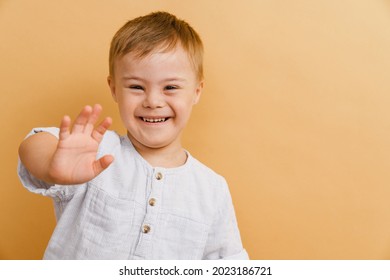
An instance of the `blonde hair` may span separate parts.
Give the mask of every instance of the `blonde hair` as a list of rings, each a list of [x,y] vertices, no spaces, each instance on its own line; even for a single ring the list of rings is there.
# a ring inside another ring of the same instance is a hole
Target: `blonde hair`
[[[203,44],[198,34],[187,22],[179,19],[175,16],[166,12],[155,12],[144,16],[142,16],[129,21],[122,27],[117,32],[114,36],[111,42],[109,57],[109,74],[114,77],[114,68],[115,60],[122,57],[128,53],[133,53],[140,58],[145,57],[153,51],[157,49],[164,51],[169,51],[173,49],[179,44],[186,51],[193,66],[198,79],[203,80]]]

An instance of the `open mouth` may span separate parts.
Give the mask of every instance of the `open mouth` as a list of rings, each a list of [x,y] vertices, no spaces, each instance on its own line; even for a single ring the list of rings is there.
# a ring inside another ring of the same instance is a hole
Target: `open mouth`
[[[161,123],[165,122],[170,118],[149,118],[141,117],[139,118],[145,122],[150,123]]]

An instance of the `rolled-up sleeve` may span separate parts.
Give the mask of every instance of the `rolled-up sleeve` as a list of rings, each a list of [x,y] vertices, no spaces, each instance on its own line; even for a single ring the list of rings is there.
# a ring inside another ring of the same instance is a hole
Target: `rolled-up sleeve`
[[[204,253],[203,259],[208,259],[245,260],[250,259],[242,244],[231,196],[225,180],[223,178],[222,183],[222,195],[220,196],[219,205],[215,218],[210,230]]]
[[[19,157],[18,162],[17,172],[21,182],[26,189],[34,193],[40,194],[46,196],[53,197],[57,197],[59,192],[63,187],[56,185],[47,183],[33,176],[22,163]],[[48,127],[46,128],[34,128],[26,137],[26,138],[37,133],[42,132],[47,132],[58,138],[59,133],[59,129],[55,127]]]

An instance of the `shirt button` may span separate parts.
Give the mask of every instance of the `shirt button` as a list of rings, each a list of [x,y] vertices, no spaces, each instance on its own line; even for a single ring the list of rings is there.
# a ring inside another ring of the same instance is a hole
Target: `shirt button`
[[[156,174],[156,178],[157,180],[161,180],[163,177],[162,173],[160,172],[159,172]]]
[[[150,206],[154,206],[156,203],[156,199],[155,198],[151,198],[149,201],[149,204]]]
[[[146,233],[150,232],[151,229],[149,225],[143,225],[143,230],[142,228],[143,233],[148,234]]]

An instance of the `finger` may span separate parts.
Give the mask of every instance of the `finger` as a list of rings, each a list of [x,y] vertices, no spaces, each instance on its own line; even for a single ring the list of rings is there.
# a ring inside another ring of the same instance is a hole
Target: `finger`
[[[87,122],[87,123],[84,128],[84,132],[88,134],[91,134],[94,128],[94,126],[98,119],[102,111],[102,106],[99,104],[95,104],[93,108],[92,109],[92,113],[91,113]]]
[[[98,175],[104,170],[113,162],[114,158],[112,155],[106,155],[97,160],[93,163],[93,167],[95,175],[96,176]]]
[[[109,116],[102,121],[97,128],[93,130],[92,134],[92,138],[96,140],[99,144],[100,143],[105,133],[112,123],[112,120]]]
[[[60,128],[59,139],[62,140],[66,139],[69,135],[70,131],[71,120],[69,116],[68,117],[67,115],[63,117],[61,121]]]
[[[75,120],[72,131],[77,133],[85,131],[84,130],[84,128],[87,123],[92,110],[91,106],[87,105],[88,106],[85,106]]]

